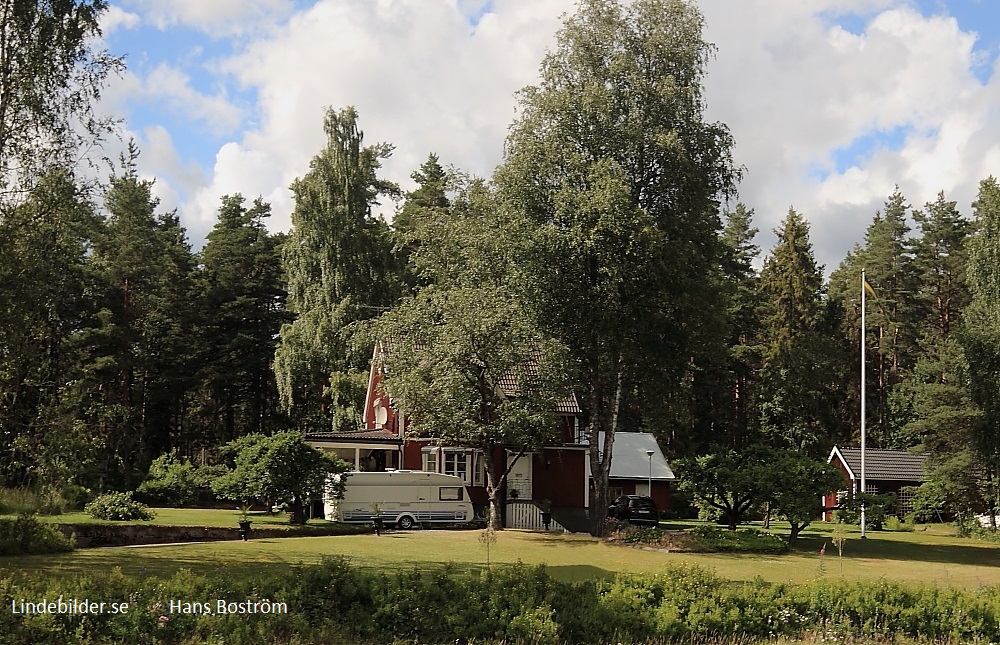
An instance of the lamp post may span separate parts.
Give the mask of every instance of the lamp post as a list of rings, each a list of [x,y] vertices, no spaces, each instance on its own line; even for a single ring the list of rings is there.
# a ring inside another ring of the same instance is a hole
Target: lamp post
[[[648,494],[652,499],[651,475],[652,469],[651,465],[651,461],[654,451],[648,449],[646,452],[649,462],[648,480],[647,484],[648,490]]]

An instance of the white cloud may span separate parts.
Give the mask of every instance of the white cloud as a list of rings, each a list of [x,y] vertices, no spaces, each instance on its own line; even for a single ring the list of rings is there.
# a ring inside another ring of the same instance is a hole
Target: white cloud
[[[101,15],[99,24],[102,34],[106,37],[116,31],[120,28],[129,29],[135,28],[140,22],[140,18],[137,14],[126,11],[116,5],[110,5],[106,11]]]
[[[777,226],[791,204],[812,222],[814,243],[820,260],[831,270],[862,237],[874,214],[897,185],[910,202],[919,206],[943,189],[966,211],[981,173],[983,155],[975,150],[977,140],[996,141],[1000,124],[983,114],[984,96],[997,90],[983,87],[973,76],[975,35],[961,32],[954,18],[922,16],[904,2],[854,2],[854,8],[868,16],[864,33],[856,36],[830,23],[828,16],[802,9],[806,3],[785,2],[778,11],[770,0],[753,0],[735,5],[724,0],[706,0],[707,37],[720,45],[717,59],[710,65],[707,94],[711,117],[728,123],[737,142],[737,160],[749,169],[741,190],[742,199],[757,210],[758,226],[765,232]],[[838,174],[834,164],[834,151],[851,149],[852,143],[873,133],[898,129],[907,134],[900,150],[875,149]],[[769,250],[775,239],[769,233],[762,236],[762,246]]]
[[[255,42],[223,66],[259,97],[257,128],[245,133],[239,144],[228,144],[217,154],[213,184],[205,188],[199,202],[237,189],[247,195],[275,195],[273,228],[288,228],[291,205],[287,184],[307,171],[309,161],[323,146],[322,107],[356,106],[367,142],[386,141],[397,145],[395,154],[385,165],[385,175],[409,188],[409,176],[432,150],[446,163],[454,163],[465,170],[487,177],[500,159],[506,129],[514,115],[514,91],[535,81],[543,50],[553,42],[559,15],[573,6],[569,0],[539,4],[513,0],[499,0],[474,28],[463,11],[479,10],[451,3],[405,0],[382,2],[326,0],[291,18],[286,26]],[[388,215],[395,207],[388,201],[381,208]]]
[[[199,30],[213,38],[236,35],[267,27],[285,18],[294,9],[291,0],[254,0],[250,2],[243,0],[124,0],[127,4],[136,8],[143,16],[145,21],[162,30],[179,25]]]
[[[911,203],[920,206],[943,189],[967,214],[980,178],[1000,172],[1000,73],[985,86],[974,76],[982,55],[974,53],[975,35],[963,32],[951,17],[919,15],[910,0],[700,0],[706,19],[706,38],[719,46],[707,75],[708,118],[728,123],[736,139],[736,160],[748,170],[740,198],[756,211],[765,251],[774,243],[771,232],[792,205],[812,222],[817,258],[831,270],[861,238],[872,217],[897,184]],[[383,173],[408,188],[408,175],[432,152],[464,169],[487,177],[501,158],[504,136],[515,114],[514,92],[535,81],[545,49],[554,45],[561,14],[573,11],[574,1],[472,0],[322,0],[273,27],[234,42],[236,53],[213,70],[234,80],[258,100],[252,123],[216,152],[211,172],[198,189],[193,178],[181,208],[193,231],[209,226],[221,195],[236,192],[273,201],[273,228],[287,229],[292,205],[288,184],[307,171],[309,161],[323,144],[322,107],[357,106],[367,142],[388,141],[397,146]],[[222,129],[248,117],[227,101],[225,92],[196,87],[177,70],[163,65],[148,78],[131,82],[135,90],[177,102],[187,112]],[[144,19],[208,29],[219,22],[260,26],[262,14],[283,15],[289,5],[277,1],[260,4],[249,16],[235,15],[244,3],[136,2]],[[879,132],[903,132],[906,137],[889,149],[875,147],[837,169],[856,142]],[[856,13],[849,32],[834,22],[849,13]]]
[[[231,131],[241,124],[243,119],[242,110],[228,100],[224,94],[209,95],[201,92],[192,87],[189,77],[181,71],[165,63],[161,63],[142,81],[142,89],[144,96],[149,100],[161,100],[169,102],[175,113],[181,114],[188,118],[203,122],[212,132],[221,133]]]

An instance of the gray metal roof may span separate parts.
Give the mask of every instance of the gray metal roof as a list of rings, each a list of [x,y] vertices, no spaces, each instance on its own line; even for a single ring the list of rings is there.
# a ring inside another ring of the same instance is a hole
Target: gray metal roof
[[[613,445],[610,478],[645,480],[650,477],[654,480],[666,481],[676,479],[654,436],[649,433],[625,432],[615,432]],[[600,433],[600,444],[603,448],[604,433]],[[652,459],[646,454],[649,450],[653,451]]]
[[[924,464],[928,456],[926,453],[917,454],[899,450],[871,449],[865,449],[865,473],[866,479],[895,481],[922,481],[925,477]],[[832,452],[828,461],[832,461],[835,455],[840,454],[843,460],[853,473],[854,479],[861,479],[861,448],[835,447]]]

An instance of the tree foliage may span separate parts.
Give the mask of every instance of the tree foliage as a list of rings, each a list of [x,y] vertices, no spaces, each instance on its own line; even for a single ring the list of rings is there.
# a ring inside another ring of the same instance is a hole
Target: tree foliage
[[[677,400],[687,397],[685,380],[692,355],[698,355],[712,333],[722,333],[715,295],[708,289],[720,257],[718,197],[733,186],[736,175],[729,155],[733,142],[725,125],[705,121],[701,82],[712,48],[702,37],[703,16],[690,4],[681,0],[640,0],[626,4],[611,0],[584,0],[557,35],[557,46],[541,63],[541,84],[520,92],[520,115],[510,130],[504,161],[494,177],[507,208],[531,222],[532,259],[525,269],[523,292],[530,297],[533,312],[549,331],[571,349],[591,446],[597,447],[600,433],[606,438],[601,450],[590,451],[595,490],[590,509],[593,534],[603,534],[608,497],[607,482],[615,433],[627,413],[637,426],[665,430],[672,417],[648,412],[677,409]]]
[[[758,444],[739,452],[730,449],[720,450],[679,462],[680,489],[691,493],[700,503],[721,513],[721,519],[732,531],[766,501],[770,490],[768,480],[770,473],[768,462],[771,450]]]
[[[94,108],[108,76],[123,70],[123,61],[94,47],[100,40],[100,18],[109,6],[104,0],[9,0],[0,4],[0,206],[22,201],[41,178],[56,168],[72,168],[114,125],[110,119],[98,115]]]
[[[822,270],[816,263],[809,238],[809,224],[802,216],[791,208],[777,233],[778,241],[761,270],[760,285],[764,302],[764,334],[767,340],[762,352],[760,411],[762,432],[775,447],[801,450],[817,458],[826,453],[837,436],[836,410],[843,383],[829,310],[824,298]]]
[[[287,308],[296,318],[282,326],[274,364],[281,404],[288,411],[295,411],[306,424],[330,424],[329,374],[347,370],[361,358],[352,355],[342,329],[354,321],[369,318],[393,302],[398,293],[398,271],[387,223],[371,211],[381,196],[397,196],[397,186],[376,176],[382,162],[393,150],[387,143],[363,146],[363,133],[358,129],[356,110],[349,108],[339,111],[327,110],[324,120],[327,146],[311,161],[309,173],[292,184],[295,201],[291,231],[283,249],[282,263],[287,281]]]
[[[198,389],[194,402],[198,420],[191,441],[203,445],[215,445],[227,442],[242,434],[272,431],[287,422],[278,409],[277,388],[272,368],[275,346],[274,340],[287,316],[284,307],[285,292],[280,252],[283,235],[270,234],[265,228],[271,205],[258,198],[248,207],[240,194],[222,197],[217,221],[201,253],[202,268],[198,276],[199,307],[203,316],[200,327]]]
[[[412,258],[415,275],[426,285],[375,321],[371,332],[384,349],[381,360],[386,392],[408,420],[410,436],[428,438],[445,445],[459,445],[477,449],[483,456],[490,507],[489,526],[500,529],[500,495],[510,468],[505,451],[520,455],[539,446],[555,432],[555,403],[566,395],[563,355],[561,345],[543,336],[510,286],[517,247],[522,246],[517,228],[506,224],[484,187],[475,184],[449,211],[437,210],[415,219],[412,238],[419,244]]]
[[[794,546],[801,531],[814,521],[820,518],[824,509],[820,495],[840,490],[844,485],[844,476],[837,467],[824,461],[813,459],[799,452],[786,450],[772,454],[767,463],[767,498],[772,510],[783,516],[790,524],[789,544]]]
[[[304,501],[311,496],[342,496],[345,483],[344,478],[334,476],[345,473],[351,468],[348,464],[305,443],[300,432],[290,431],[272,435],[250,434],[230,442],[227,447],[234,455],[234,469],[214,481],[211,488],[221,497],[246,502],[261,500],[270,505],[274,503],[286,503],[292,511],[292,523],[305,524]]]
[[[1000,462],[1000,184],[991,177],[981,182],[978,197],[974,204],[977,231],[969,243],[968,277],[971,294],[971,302],[965,313],[959,340],[962,345],[969,372],[969,391],[972,399],[982,412],[974,428],[972,443],[989,490],[988,497],[991,511],[995,514],[1000,504],[1000,474],[996,465]]]
[[[87,414],[91,423],[100,429],[104,444],[101,451],[101,475],[131,486],[153,458],[169,448],[180,429],[177,414],[193,385],[192,348],[198,313],[188,305],[195,301],[194,274],[196,263],[176,213],[157,213],[158,200],[152,196],[152,182],[139,178],[135,163],[139,151],[131,145],[128,157],[122,157],[122,173],[112,178],[105,200],[108,234],[94,244],[92,266],[99,276],[102,288],[94,294],[101,308],[87,338],[91,359],[92,388]]]

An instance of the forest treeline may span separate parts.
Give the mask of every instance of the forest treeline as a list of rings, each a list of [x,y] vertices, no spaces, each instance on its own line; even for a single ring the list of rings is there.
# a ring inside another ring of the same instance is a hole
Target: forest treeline
[[[86,49],[105,2],[38,4],[31,18],[5,27],[4,38],[32,39],[60,9],[80,21],[60,60],[26,59],[0,102],[38,87],[25,79],[53,77],[51,95],[0,112],[0,136],[26,123],[50,129],[35,139],[0,138],[5,181],[0,216],[0,482],[71,500],[84,490],[135,489],[156,457],[167,454],[206,463],[224,443],[251,433],[351,430],[359,426],[373,337],[381,329],[454,348],[454,392],[472,383],[480,396],[423,413],[474,434],[484,427],[453,414],[464,406],[496,411],[480,425],[502,419],[496,434],[466,440],[503,442],[532,416],[485,391],[499,370],[551,358],[550,378],[579,399],[593,443],[616,430],[653,432],[671,460],[752,446],[794,450],[822,460],[834,445],[859,441],[861,270],[871,286],[867,316],[869,446],[930,451],[933,476],[924,497],[963,513],[997,506],[1000,406],[1000,184],[986,177],[968,211],[941,193],[932,203],[913,205],[896,189],[875,214],[861,241],[827,277],[813,254],[807,215],[789,210],[766,254],[755,244],[754,210],[740,202],[730,133],[724,124],[705,122],[701,82],[712,47],[701,39],[702,18],[694,6],[680,0],[583,0],[558,35],[558,46],[542,62],[539,86],[524,89],[501,164],[490,179],[471,178],[432,155],[411,174],[417,188],[405,193],[380,175],[380,163],[393,152],[390,143],[365,144],[355,109],[329,110],[309,171],[293,183],[292,229],[286,234],[268,231],[269,203],[237,194],[222,197],[205,245],[196,253],[176,213],[163,211],[135,165],[140,151],[131,143],[106,182],[86,182],[81,151],[107,135],[107,124],[93,118],[93,98],[122,62]],[[38,140],[61,142],[43,156]]]

